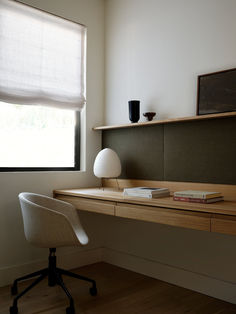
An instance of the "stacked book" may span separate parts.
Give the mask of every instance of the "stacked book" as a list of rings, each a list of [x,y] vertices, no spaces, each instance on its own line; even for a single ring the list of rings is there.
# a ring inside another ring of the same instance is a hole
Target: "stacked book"
[[[133,188],[125,188],[124,191],[124,196],[137,197],[151,198],[166,197],[170,195],[169,189],[167,188],[158,188],[140,187],[137,187]]]
[[[190,202],[203,203],[212,203],[225,200],[224,199],[224,198],[220,192],[214,192],[202,191],[189,190],[185,191],[182,191],[174,192],[173,200],[180,201]]]

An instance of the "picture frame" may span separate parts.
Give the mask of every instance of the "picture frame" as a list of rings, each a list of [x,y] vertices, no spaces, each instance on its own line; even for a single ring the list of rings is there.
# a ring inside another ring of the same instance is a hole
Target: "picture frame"
[[[230,112],[236,111],[236,68],[200,75],[198,77],[197,100],[197,115],[202,115],[219,113]]]

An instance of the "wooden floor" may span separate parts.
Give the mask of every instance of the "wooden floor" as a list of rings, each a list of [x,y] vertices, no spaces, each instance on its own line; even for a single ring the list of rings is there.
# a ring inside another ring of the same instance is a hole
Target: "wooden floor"
[[[70,278],[63,278],[75,301],[76,314],[186,314],[236,314],[236,306],[189,290],[185,289],[157,280],[104,263],[99,263],[92,265],[80,268],[75,271],[79,274],[93,278],[97,281],[98,293],[97,297],[91,297],[88,292],[89,284]],[[45,280],[23,297],[19,302],[19,313],[30,314],[42,313],[47,314],[65,314],[65,309],[68,304],[67,298],[58,286],[54,287],[48,287]],[[7,314],[12,300],[9,291],[9,287],[0,288],[0,314]],[[20,284],[19,288],[24,288],[30,281]]]

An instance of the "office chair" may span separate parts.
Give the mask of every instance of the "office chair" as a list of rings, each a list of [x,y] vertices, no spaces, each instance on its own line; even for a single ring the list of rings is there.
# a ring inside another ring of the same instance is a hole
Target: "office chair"
[[[57,285],[61,286],[69,299],[70,305],[66,309],[66,314],[74,314],[75,312],[73,299],[63,282],[62,275],[65,275],[92,283],[92,286],[89,291],[93,297],[97,294],[96,282],[93,280],[83,276],[61,269],[56,266],[56,247],[86,245],[88,242],[88,238],[80,222],[77,211],[74,206],[68,203],[45,196],[32,193],[20,193],[19,198],[23,219],[25,236],[30,243],[38,247],[45,248],[49,248],[49,258],[48,267],[15,280],[11,288],[11,294],[16,296],[13,301],[13,304],[10,308],[10,314],[17,314],[18,310],[17,303],[20,297],[21,297],[45,278],[48,277],[48,285],[53,286]],[[20,281],[24,280],[38,276],[39,277],[18,295],[17,283]]]

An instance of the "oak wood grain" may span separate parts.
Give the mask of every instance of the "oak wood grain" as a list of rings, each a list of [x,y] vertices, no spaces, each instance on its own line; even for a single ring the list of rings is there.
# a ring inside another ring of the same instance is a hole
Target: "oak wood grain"
[[[193,229],[227,234],[236,235],[236,185],[226,185],[177,182],[152,181],[134,180],[118,180],[118,185],[116,180],[104,180],[104,188],[98,188],[54,190],[54,197],[67,201],[75,205],[77,209],[83,210],[120,217],[146,221]],[[207,204],[174,201],[172,197],[155,198],[151,199],[138,197],[130,197],[124,196],[122,188],[130,186],[168,187],[173,194],[173,191],[193,189],[193,190],[218,191],[224,195],[225,201]]]
[[[176,210],[159,208],[158,207],[144,206],[125,204],[117,205],[115,209],[116,211],[116,216],[121,217],[134,219],[141,220],[163,224],[180,227],[183,227],[198,230],[210,231],[210,227],[211,223],[210,218],[210,214],[202,213],[198,213],[187,211]]]
[[[214,232],[226,234],[236,235],[236,218],[235,216],[217,215],[212,215],[211,222],[211,231]]]
[[[180,118],[176,118],[161,120],[155,120],[147,122],[142,122],[123,124],[107,126],[98,126],[93,128],[94,131],[105,130],[118,129],[125,128],[138,127],[154,125],[159,124],[178,123],[192,121],[215,119],[231,117],[235,117],[236,116],[236,112],[226,112],[228,113],[208,114],[209,115],[193,116]]]
[[[196,292],[183,288],[133,272],[105,263],[98,263],[91,265],[82,267],[74,270],[78,274],[92,278],[97,281],[98,293],[97,297],[91,297],[88,291],[90,285],[86,283],[72,278],[62,277],[67,287],[74,298],[76,313],[99,314],[142,314],[146,313],[151,314],[182,314],[186,313],[193,314],[236,314],[236,305],[231,304]],[[54,287],[48,287],[46,278],[42,283],[33,289],[25,296],[20,299],[19,304],[19,313],[30,314],[65,314],[65,310],[68,305],[68,301],[63,291],[58,286]],[[12,301],[12,297],[10,297],[10,286],[0,288],[0,314],[7,314]],[[33,281],[25,281],[19,285],[20,291]]]
[[[74,205],[76,209],[93,212],[109,215],[115,215],[115,203],[113,202],[97,200],[89,198],[81,198],[70,196],[57,194],[56,198],[70,203]]]
[[[221,192],[224,196],[225,200],[229,200],[236,201],[236,185],[217,184],[207,183],[182,182],[166,181],[139,180],[125,179],[103,179],[101,184],[105,187],[108,187],[117,189],[118,186],[120,190],[125,188],[138,186],[155,187],[164,187],[169,188],[172,196],[175,191],[187,190],[191,190],[212,191],[217,191]]]
[[[74,196],[80,198],[94,199],[104,201],[111,201],[121,203],[142,205],[173,209],[177,209],[189,211],[202,212],[216,214],[222,214],[236,216],[236,201],[224,201],[215,203],[207,204],[184,202],[178,201],[174,201],[172,197],[166,197],[150,199],[138,197],[131,197],[123,196],[123,192],[120,190],[109,188],[102,189],[98,188],[89,188],[85,189],[54,190],[54,194],[57,199],[61,195],[67,195]],[[76,198],[72,198],[73,201],[76,202]]]

